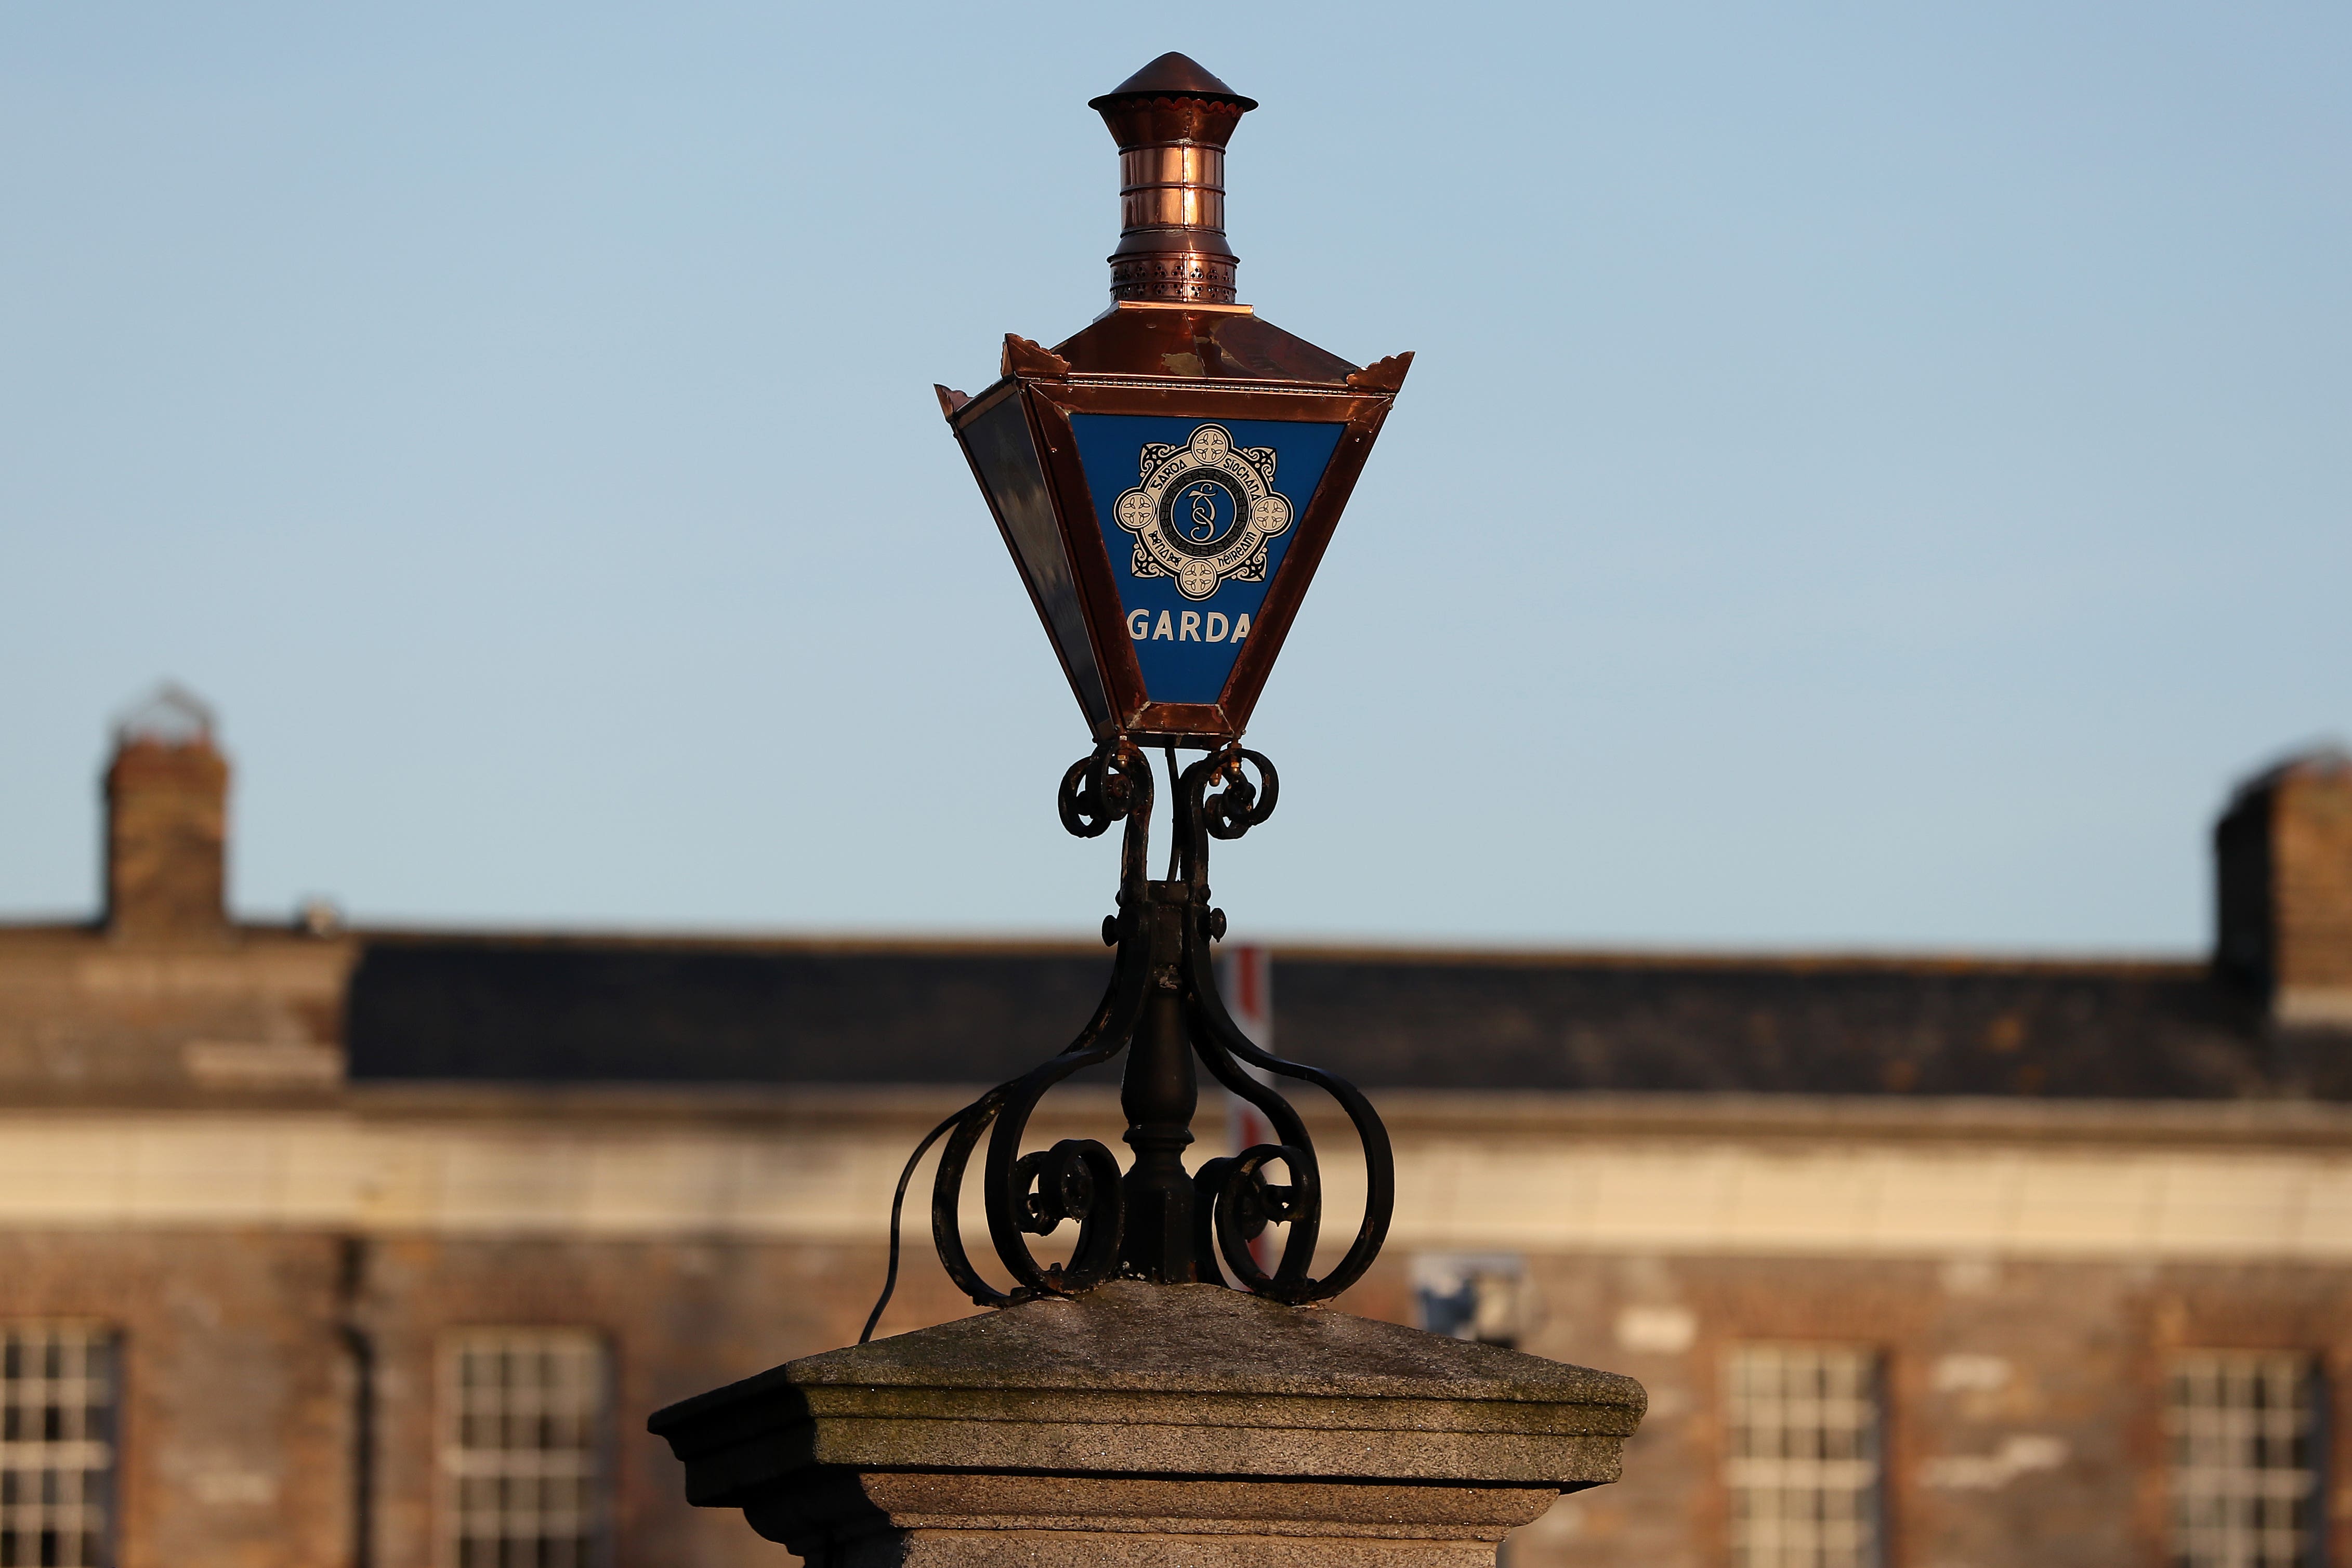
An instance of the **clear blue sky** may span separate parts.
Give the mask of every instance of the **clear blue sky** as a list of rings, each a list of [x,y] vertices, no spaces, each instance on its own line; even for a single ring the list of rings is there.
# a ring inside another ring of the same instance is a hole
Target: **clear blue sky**
[[[1085,99],[1173,47],[1265,102],[1234,139],[1230,219],[1245,298],[1281,324],[1357,361],[1410,348],[1421,357],[1252,730],[1285,771],[1281,814],[1216,862],[1237,933],[1622,945],[2194,950],[2207,939],[2205,832],[2232,780],[2288,747],[2352,733],[2352,16],[2342,5],[988,6],[16,4],[0,31],[0,914],[73,913],[96,900],[96,784],[109,717],[163,675],[216,702],[237,768],[234,900],[259,917],[327,894],[361,921],[758,929],[1087,930],[1108,905],[1115,852],[1061,835],[1050,793],[1083,728],[928,388],[987,382],[1004,330],[1055,341],[1100,309],[1116,222],[1114,152]]]

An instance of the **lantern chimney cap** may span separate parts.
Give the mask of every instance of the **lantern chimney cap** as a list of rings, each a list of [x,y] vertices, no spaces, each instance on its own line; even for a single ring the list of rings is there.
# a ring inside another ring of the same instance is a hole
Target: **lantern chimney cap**
[[[1088,101],[1088,107],[1100,112],[1130,99],[1161,97],[1196,97],[1232,102],[1244,112],[1258,108],[1257,101],[1239,94],[1201,65],[1181,52],[1171,51],[1156,57],[1109,92]]]

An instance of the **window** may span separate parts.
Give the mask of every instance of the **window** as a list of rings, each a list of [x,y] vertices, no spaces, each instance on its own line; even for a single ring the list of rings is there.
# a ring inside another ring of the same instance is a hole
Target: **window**
[[[446,1342],[443,1361],[443,1465],[447,1499],[445,1531],[446,1568],[597,1568],[604,1557],[604,1477],[608,1406],[604,1350],[596,1334],[580,1330],[509,1328],[467,1331]]]
[[[1516,1347],[1525,1333],[1526,1295],[1523,1261],[1515,1254],[1424,1254],[1415,1257],[1412,1265],[1419,1325],[1427,1332],[1508,1348]]]
[[[0,1324],[0,1568],[110,1568],[112,1562],[112,1501],[115,1469],[116,1355],[112,1333],[100,1325],[66,1322],[20,1322]]]
[[[1876,1356],[1866,1348],[1792,1344],[1744,1346],[1734,1351],[1727,1368],[1727,1431],[1732,1558],[1738,1568],[1874,1568],[1882,1562],[1881,1413]]]
[[[2174,1357],[2168,1380],[2166,1424],[2170,1457],[2172,1561],[2177,1568],[2303,1568],[2317,1562],[2318,1448],[2320,1431],[2315,1369],[2307,1358],[2277,1354],[2197,1353]]]

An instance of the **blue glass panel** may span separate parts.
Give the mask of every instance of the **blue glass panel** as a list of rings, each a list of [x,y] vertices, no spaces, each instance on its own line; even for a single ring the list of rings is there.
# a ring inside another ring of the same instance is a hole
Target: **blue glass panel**
[[[1073,431],[1150,701],[1202,704],[1217,702],[1345,427],[1340,423],[1076,414]]]

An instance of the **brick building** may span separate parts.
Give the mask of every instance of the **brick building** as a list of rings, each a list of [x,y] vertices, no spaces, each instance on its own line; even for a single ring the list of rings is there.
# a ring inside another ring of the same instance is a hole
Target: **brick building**
[[[907,1149],[946,1112],[1063,1042],[1093,1009],[1108,956],[1082,945],[526,938],[235,923],[223,898],[228,770],[201,706],[175,695],[126,724],[107,777],[105,915],[89,924],[0,927],[0,1565],[730,1568],[784,1560],[730,1513],[697,1513],[641,1419],[654,1406],[783,1359],[852,1341],[881,1277],[888,1194]],[[2352,766],[2325,754],[2284,764],[2245,785],[2216,829],[2219,936],[2212,963],[1281,951],[1279,1046],[1372,1089],[1398,1146],[1400,1207],[1383,1262],[1341,1305],[1634,1374],[1653,1396],[1621,1485],[1567,1499],[1507,1548],[1513,1566],[2302,1564],[2352,1553],[2352,1461],[2328,1427],[2352,1384]],[[1097,1080],[1050,1100],[1033,1137],[1116,1133],[1115,1089]],[[966,1312],[919,1244],[883,1333]]]

